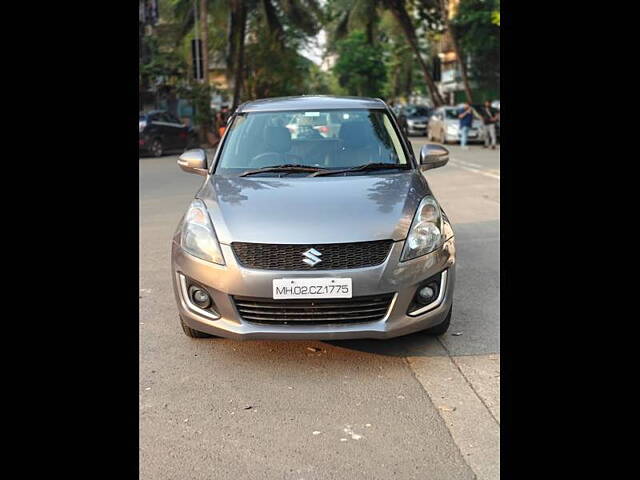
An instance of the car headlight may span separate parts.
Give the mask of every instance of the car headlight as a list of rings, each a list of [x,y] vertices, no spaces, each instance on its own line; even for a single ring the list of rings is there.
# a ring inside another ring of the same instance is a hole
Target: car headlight
[[[187,252],[194,256],[207,261],[221,265],[225,264],[221,250],[205,205],[201,200],[196,199],[191,204],[185,215],[182,225],[180,241],[181,247]]]
[[[409,233],[405,242],[401,261],[406,261],[429,253],[440,247],[443,239],[442,230],[442,223],[443,221],[439,206],[436,201],[432,196],[426,196],[421,201],[415,214]]]

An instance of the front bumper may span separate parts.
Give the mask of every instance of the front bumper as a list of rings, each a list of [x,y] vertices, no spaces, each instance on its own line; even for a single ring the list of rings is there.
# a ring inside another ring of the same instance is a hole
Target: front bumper
[[[409,134],[422,135],[426,135],[427,131],[427,125],[420,126],[412,125],[408,125],[407,130]]]
[[[474,129],[469,132],[467,139],[467,143],[476,142],[484,142],[484,135],[482,129]],[[459,131],[456,131],[453,133],[446,132],[446,136],[447,140],[451,142],[459,142],[461,137]]]
[[[220,266],[198,259],[185,252],[174,239],[172,246],[172,280],[179,313],[185,324],[196,330],[218,336],[236,339],[315,339],[320,340],[370,338],[384,339],[408,334],[435,326],[444,321],[451,307],[455,281],[455,240],[452,236],[439,250],[410,261],[399,263],[404,241],[395,242],[385,262],[378,266],[356,269],[326,271],[273,271],[249,269],[238,264],[230,246],[221,244],[226,266]],[[347,277],[352,278],[353,297],[394,293],[394,297],[384,318],[378,321],[363,323],[348,323],[313,325],[295,325],[293,321],[286,325],[267,325],[253,323],[242,319],[231,296],[272,298],[272,280],[280,278]],[[415,317],[406,314],[419,285],[426,279],[447,269],[444,294],[440,302],[434,302],[434,307]],[[216,319],[204,315],[189,306],[181,286],[181,275],[191,279],[208,289],[221,317]]]

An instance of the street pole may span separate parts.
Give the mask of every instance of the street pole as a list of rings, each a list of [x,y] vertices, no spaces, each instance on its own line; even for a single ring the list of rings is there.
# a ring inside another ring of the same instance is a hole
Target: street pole
[[[208,7],[207,0],[200,0],[200,13],[201,23],[202,45],[202,62],[203,78],[203,82],[207,84],[209,83],[208,55]]]
[[[211,99],[209,95],[209,80],[208,57],[208,5],[207,0],[199,0],[200,13],[200,28],[202,37],[201,50],[200,55],[202,59],[202,82],[204,87],[204,91],[207,93],[206,102],[202,105],[205,109],[204,113],[209,111]],[[208,143],[208,136],[209,126],[208,121],[203,121],[201,125],[201,134],[205,143]]]
[[[200,68],[200,64],[199,60],[200,56],[198,29],[198,7],[197,0],[194,0],[194,26],[195,56],[195,69],[196,77],[197,81],[200,81],[201,73]]]

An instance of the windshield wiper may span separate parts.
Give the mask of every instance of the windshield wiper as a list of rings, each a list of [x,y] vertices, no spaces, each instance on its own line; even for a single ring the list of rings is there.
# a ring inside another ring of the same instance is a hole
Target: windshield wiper
[[[368,170],[387,169],[407,169],[407,167],[400,164],[380,163],[369,163],[345,169],[339,170],[327,170],[316,172],[309,176],[313,177],[323,175],[328,175],[344,173],[362,171]]]
[[[306,172],[321,173],[327,171],[327,170],[321,168],[296,164],[285,164],[281,165],[276,165],[263,167],[258,169],[246,171],[238,176],[242,177],[259,173],[274,172]]]

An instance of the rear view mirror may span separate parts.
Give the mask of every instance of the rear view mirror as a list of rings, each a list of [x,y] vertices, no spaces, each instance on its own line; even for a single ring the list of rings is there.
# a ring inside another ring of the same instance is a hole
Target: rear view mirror
[[[444,166],[449,160],[449,150],[440,145],[434,144],[424,144],[420,151],[420,169],[424,171]]]
[[[185,152],[180,156],[177,162],[181,169],[186,172],[205,176],[208,174],[207,155],[205,149],[193,149]]]

